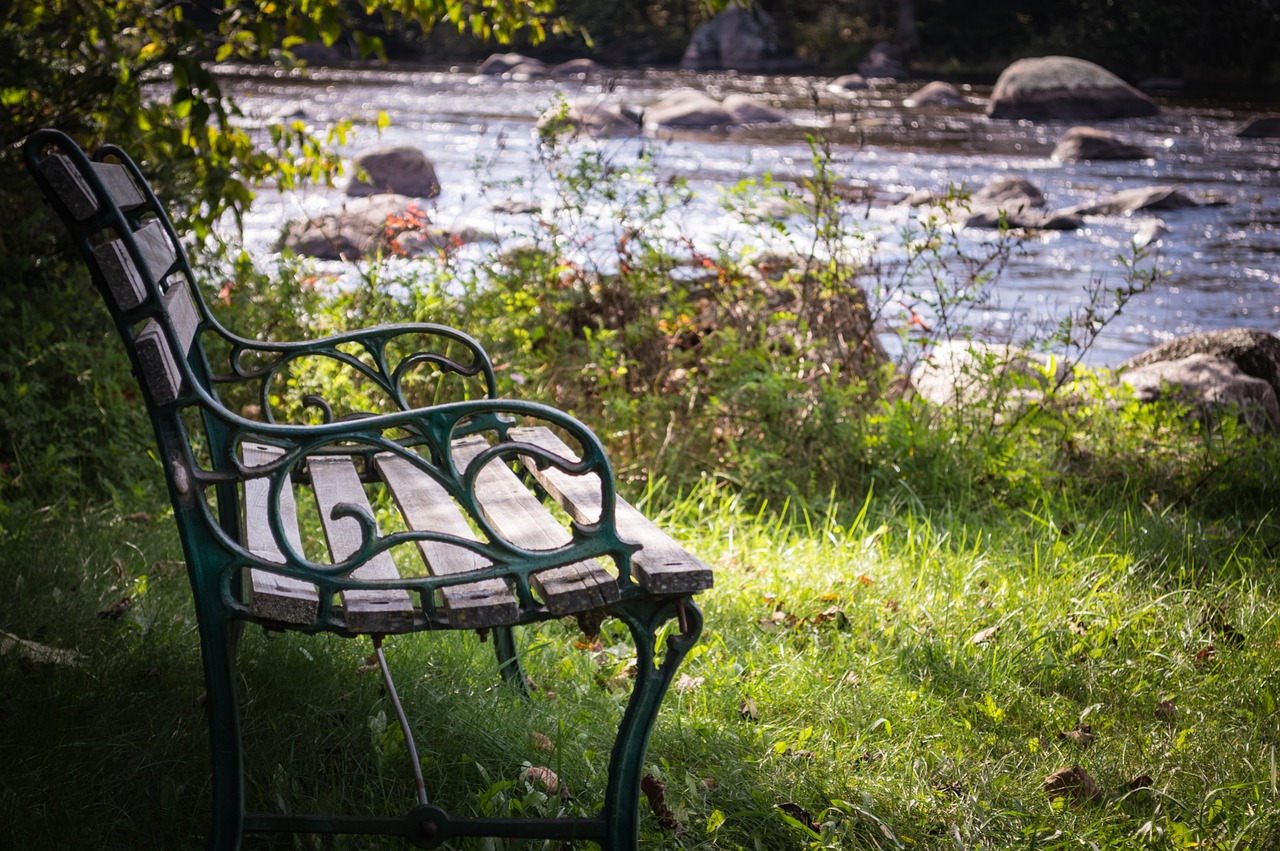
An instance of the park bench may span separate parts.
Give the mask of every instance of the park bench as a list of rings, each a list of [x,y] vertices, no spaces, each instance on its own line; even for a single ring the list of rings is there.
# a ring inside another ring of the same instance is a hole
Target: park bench
[[[459,330],[424,322],[384,326],[308,342],[271,343],[235,335],[212,316],[172,223],[135,163],[116,146],[102,146],[90,157],[61,131],[41,130],[23,146],[27,166],[60,216],[91,273],[128,352],[152,421],[187,564],[201,643],[212,759],[213,816],[209,847],[237,848],[246,833],[357,833],[391,835],[428,849],[461,836],[594,841],[607,849],[636,847],[644,750],[667,687],[702,628],[692,594],[712,587],[712,571],[617,495],[609,461],[598,439],[576,419],[547,406],[497,397],[494,368],[478,342]],[[571,615],[592,633],[607,616],[624,622],[636,643],[636,672],[612,751],[603,803],[594,817],[498,818],[450,813],[428,802],[415,745],[382,651],[384,639],[427,630],[477,630],[492,637],[500,676],[527,699],[513,628]],[[244,625],[370,639],[406,741],[418,793],[401,813],[332,815],[246,812],[236,653]],[[665,653],[656,644],[660,629],[666,631]]]

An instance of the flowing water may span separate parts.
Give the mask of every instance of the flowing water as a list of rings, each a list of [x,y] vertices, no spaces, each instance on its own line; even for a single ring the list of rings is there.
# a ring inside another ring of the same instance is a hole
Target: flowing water
[[[1099,125],[1153,153],[1151,160],[1058,164],[1049,154],[1069,123],[994,122],[982,114],[989,89],[965,89],[966,103],[953,108],[906,109],[901,103],[919,84],[895,84],[847,97],[825,92],[826,78],[609,70],[588,82],[517,82],[475,77],[470,69],[312,69],[307,78],[226,68],[225,84],[254,118],[299,116],[316,128],[346,117],[363,123],[346,153],[377,145],[407,143],[420,147],[434,162],[443,190],[431,212],[434,221],[505,236],[514,232],[513,217],[492,211],[492,183],[505,185],[507,194],[539,203],[551,188],[539,174],[534,123],[560,97],[589,96],[642,108],[673,89],[691,87],[719,97],[735,92],[757,94],[786,109],[793,122],[786,127],[659,135],[600,143],[622,162],[645,146],[655,153],[659,171],[686,177],[698,200],[681,214],[680,227],[702,245],[718,240],[767,242],[771,227],[736,222],[721,208],[722,189],[748,177],[795,180],[813,172],[807,134],[820,133],[834,141],[832,169],[842,183],[874,190],[876,201],[856,207],[858,223],[882,257],[901,256],[901,230],[915,212],[894,202],[911,191],[961,185],[974,191],[996,176],[1023,176],[1042,190],[1051,209],[1091,201],[1121,189],[1179,183],[1191,197],[1223,203],[1191,209],[1086,219],[1081,230],[1035,235],[1020,250],[978,310],[982,333],[992,339],[1020,341],[1031,328],[1044,327],[1083,304],[1089,288],[1121,286],[1125,272],[1116,257],[1130,253],[1133,239],[1158,216],[1168,231],[1154,244],[1162,277],[1106,328],[1085,360],[1112,366],[1153,345],[1194,331],[1244,327],[1280,332],[1280,139],[1241,139],[1232,134],[1245,118],[1276,107],[1258,103],[1161,99],[1161,115]],[[246,221],[249,246],[258,253],[270,253],[283,221],[322,211],[341,200],[340,191],[314,189],[282,196],[266,192]],[[963,239],[976,247],[992,237],[989,232],[965,230]],[[380,110],[393,122],[380,135],[369,125]]]

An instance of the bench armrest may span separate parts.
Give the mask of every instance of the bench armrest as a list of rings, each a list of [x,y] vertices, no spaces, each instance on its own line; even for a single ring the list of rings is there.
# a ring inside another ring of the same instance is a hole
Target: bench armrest
[[[251,340],[231,333],[214,322],[216,329],[230,347],[226,370],[210,369],[214,386],[253,385],[262,420],[278,423],[279,393],[283,386],[303,387],[317,375],[327,375],[328,382],[314,382],[315,392],[303,394],[303,406],[318,409],[320,422],[329,423],[346,414],[382,409],[409,410],[439,403],[441,388],[435,387],[436,398],[424,404],[411,401],[407,379],[425,369],[434,373],[439,380],[452,375],[473,380],[473,392],[488,398],[496,398],[496,380],[492,362],[478,341],[460,330],[434,323],[404,323],[357,330],[308,341],[278,342]],[[370,406],[364,410],[336,412],[324,393],[326,387],[341,384],[340,396],[350,396],[355,389],[359,401]],[[348,378],[345,382],[333,380],[335,371],[346,371]]]

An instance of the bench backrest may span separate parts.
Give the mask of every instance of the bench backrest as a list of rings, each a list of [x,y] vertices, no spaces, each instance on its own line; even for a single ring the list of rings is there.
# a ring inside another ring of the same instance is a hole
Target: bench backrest
[[[190,264],[166,212],[131,159],[115,146],[103,146],[90,159],[74,141],[59,131],[40,130],[27,139],[24,151],[29,169],[65,223],[95,281],[129,351],[143,387],[153,408],[173,404],[197,385],[213,394],[206,362],[192,349],[198,333],[208,321],[208,310],[194,284]]]

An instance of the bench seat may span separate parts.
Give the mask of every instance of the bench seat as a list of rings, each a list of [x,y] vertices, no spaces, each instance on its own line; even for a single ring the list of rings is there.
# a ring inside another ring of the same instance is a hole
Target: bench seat
[[[351,556],[361,543],[358,523],[349,516],[333,516],[334,507],[347,504],[374,513],[353,457],[327,456],[308,460],[309,481],[281,491],[279,509],[281,528],[294,552],[303,552],[295,491],[309,490],[318,507],[330,556],[337,563]],[[488,463],[476,478],[477,499],[495,530],[514,545],[532,550],[552,550],[570,542],[572,535],[516,473],[503,464]],[[642,587],[651,594],[690,594],[712,586],[711,570],[625,501],[617,500],[618,535],[640,547],[632,556],[631,572]],[[482,540],[442,484],[402,456],[383,452],[374,456],[375,486],[388,489],[408,529],[475,541]],[[529,583],[550,614],[569,615],[609,606],[620,599],[618,578],[596,559],[537,572]],[[421,629],[427,615],[402,587],[347,589],[333,608],[348,632],[393,634]],[[516,590],[505,580],[490,578],[441,588],[443,616],[452,626],[480,629],[515,624],[521,619]],[[251,569],[247,598],[252,615],[265,621],[304,625],[315,622],[320,600],[315,584],[263,569]],[[520,459],[529,473],[577,523],[595,523],[600,517],[600,487],[590,476],[571,476],[556,468],[539,469],[533,458]],[[286,563],[270,523],[270,478],[263,476],[245,479],[246,532],[249,549],[270,562]],[[427,575],[456,577],[492,568],[493,562],[474,550],[439,540],[419,539],[416,550]],[[577,461],[568,446],[547,427],[513,428],[511,438]],[[395,582],[403,577],[388,552],[383,552],[351,573],[354,580]],[[453,441],[454,457],[464,468],[491,444],[476,435]],[[282,451],[266,445],[247,444],[242,452],[249,468],[279,460]]]

